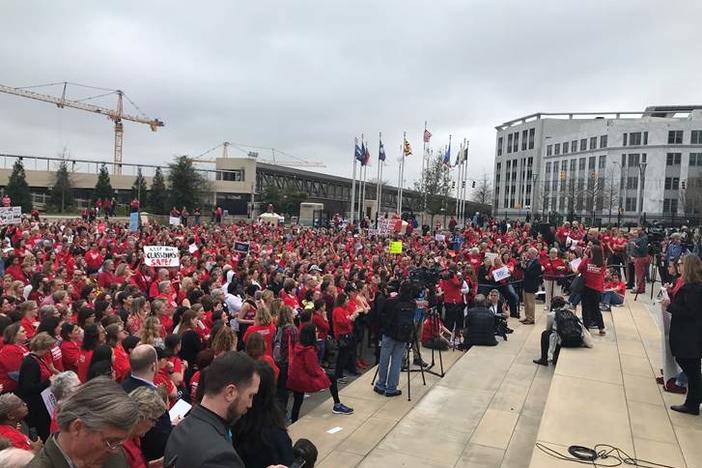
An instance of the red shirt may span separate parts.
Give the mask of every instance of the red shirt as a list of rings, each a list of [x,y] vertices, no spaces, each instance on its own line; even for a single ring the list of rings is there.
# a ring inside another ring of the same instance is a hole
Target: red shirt
[[[102,265],[104,259],[97,250],[92,249],[85,253],[85,258],[87,266],[91,269],[95,270],[99,269]]]
[[[23,327],[26,332],[27,338],[30,339],[35,335],[36,329],[34,322],[30,319],[26,317],[23,317],[20,322],[21,326]]]
[[[602,293],[604,289],[604,279],[606,271],[606,266],[599,267],[591,263],[591,259],[583,259],[578,267],[578,271],[583,275],[584,285],[586,287]]]
[[[621,281],[616,282],[612,281],[607,281],[605,284],[605,289],[610,289],[614,288],[616,293],[620,296],[624,296],[625,295],[626,287],[625,283]]]
[[[121,344],[117,344],[113,349],[113,363],[112,367],[115,374],[115,379],[119,382],[123,380],[130,375],[130,371],[129,356]]]
[[[134,437],[124,442],[122,446],[124,451],[130,468],[146,468],[147,466],[142,452],[140,447],[141,441],[139,437]]]
[[[171,395],[176,389],[174,382],[172,381],[168,372],[167,368],[163,368],[158,371],[154,377],[154,384],[158,386],[162,384],[165,386],[167,395]],[[168,402],[169,408],[176,402],[169,397],[169,401]]]
[[[263,337],[266,344],[266,354],[271,355],[272,357],[273,343],[273,339],[276,333],[276,328],[274,324],[265,325],[252,325],[247,328],[243,338],[244,343],[245,345],[249,337],[253,333],[259,333]]]
[[[17,381],[11,378],[8,374],[13,373],[17,373],[17,376],[23,360],[25,356],[29,353],[28,349],[23,345],[19,344],[6,344],[0,351],[0,384],[3,384],[3,392],[11,392],[16,390],[18,386]]]
[[[272,370],[274,374],[274,379],[277,383],[280,372],[280,370],[271,355],[267,354],[263,354],[258,360],[264,362],[268,364]]]
[[[347,309],[343,307],[335,307],[333,311],[332,318],[335,335],[338,339],[341,336],[346,335],[352,333],[353,327],[353,323],[347,314]]]
[[[111,288],[119,283],[117,277],[112,272],[104,271],[98,275],[98,286],[102,289]]]
[[[558,258],[554,260],[548,258],[544,261],[540,263],[545,267],[544,274],[544,278],[548,280],[554,280],[562,277],[566,275],[568,271],[568,267],[562,259]]]
[[[13,447],[24,450],[31,451],[32,449],[31,442],[29,438],[23,433],[15,427],[8,425],[0,425],[0,437],[4,438],[9,440]]]
[[[60,347],[56,345],[51,348],[50,352],[45,354],[42,359],[44,360],[47,365],[52,364],[60,372],[64,371],[64,368],[62,354]]]
[[[442,279],[439,282],[439,286],[444,292],[443,298],[445,304],[463,304],[463,299],[462,295],[460,291],[462,284],[462,279],[458,278],[458,276],[454,274],[450,280]]]
[[[76,343],[72,341],[68,340],[69,341],[63,341],[60,346],[62,355],[63,367],[66,370],[71,370],[76,372],[78,367],[78,362],[80,355],[80,346]]]
[[[443,322],[437,317],[428,317],[424,320],[421,337],[421,342],[424,343],[428,341],[433,338],[440,336],[440,331],[443,326]]]
[[[328,335],[330,326],[328,320],[323,314],[313,313],[312,317],[312,321],[316,327],[318,334],[318,340],[324,340]]]
[[[78,357],[77,372],[78,376],[82,383],[86,383],[87,379],[90,365],[94,351],[81,349],[80,352],[79,359]]]

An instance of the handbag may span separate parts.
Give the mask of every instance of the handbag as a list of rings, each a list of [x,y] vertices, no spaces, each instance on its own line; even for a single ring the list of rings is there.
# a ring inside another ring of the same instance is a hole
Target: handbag
[[[584,291],[584,279],[582,275],[579,275],[574,278],[572,282],[571,281],[570,290],[571,294],[575,293],[576,294],[582,294]]]

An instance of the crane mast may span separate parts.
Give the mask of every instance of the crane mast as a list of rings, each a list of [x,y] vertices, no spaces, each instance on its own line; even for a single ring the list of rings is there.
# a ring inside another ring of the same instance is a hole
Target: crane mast
[[[114,131],[115,135],[113,165],[113,173],[119,175],[122,171],[122,161],[123,139],[124,130],[122,121],[125,120],[145,124],[149,126],[152,131],[156,131],[159,127],[163,127],[164,123],[158,119],[155,119],[134,115],[124,113],[123,101],[124,93],[120,90],[115,90],[110,92],[117,95],[117,104],[115,109],[111,109],[75,100],[66,99],[66,90],[68,83],[63,81],[63,89],[61,97],[57,97],[21,88],[16,88],[0,84],[0,93],[3,93],[49,103],[55,104],[58,108],[71,108],[103,115],[114,122]]]

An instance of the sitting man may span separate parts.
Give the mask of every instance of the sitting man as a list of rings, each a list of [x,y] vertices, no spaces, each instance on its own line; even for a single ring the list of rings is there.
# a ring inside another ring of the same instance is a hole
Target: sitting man
[[[605,285],[601,301],[601,310],[606,311],[611,311],[611,305],[619,306],[618,305],[623,305],[626,288],[626,284],[622,282],[617,272],[611,271],[605,279]]]
[[[452,335],[451,331],[446,328],[440,318],[437,314],[431,314],[424,319],[421,334],[421,342],[423,347],[430,349],[448,350],[450,344],[449,341],[451,339]]]
[[[546,328],[541,335],[541,355],[539,359],[532,361],[536,364],[547,366],[549,365],[549,357],[552,356],[552,362],[556,366],[561,347],[577,347],[582,346],[591,347],[586,338],[586,334],[589,339],[589,333],[580,320],[570,309],[566,307],[566,302],[564,298],[560,296],[556,296],[552,299],[551,306],[551,311],[546,314],[547,322]]]
[[[509,315],[509,308],[507,303],[500,297],[500,292],[496,289],[492,289],[489,293],[487,298],[488,302],[487,306],[494,315],[496,328],[495,333],[498,336],[502,336],[506,342],[507,339],[506,335],[511,333],[514,331],[508,327],[507,322]]]
[[[464,343],[461,345],[461,349],[466,350],[475,345],[484,346],[496,346],[497,342],[495,338],[495,316],[491,310],[487,307],[487,301],[485,295],[477,294],[474,300],[474,307],[468,310],[466,318],[466,327],[463,334],[465,339]]]

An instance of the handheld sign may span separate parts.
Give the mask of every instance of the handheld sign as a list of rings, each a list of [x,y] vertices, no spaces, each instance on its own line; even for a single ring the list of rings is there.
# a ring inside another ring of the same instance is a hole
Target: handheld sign
[[[181,224],[181,218],[179,217],[170,216],[169,219],[169,225],[176,226],[182,225]]]
[[[21,206],[17,206],[13,207],[0,207],[0,226],[5,225],[13,224],[17,224],[21,222],[21,215],[22,213]]]
[[[238,241],[234,243],[234,249],[236,252],[243,253],[248,253],[249,249],[249,243],[247,242],[240,242]]]
[[[485,258],[489,259],[489,261],[491,265],[494,264],[494,259],[498,257],[498,254],[493,252],[486,252],[485,254]]]
[[[134,213],[130,213],[129,222],[129,230],[130,232],[134,232],[138,231],[139,223],[139,213],[137,212],[132,212]]]
[[[401,254],[403,250],[403,245],[402,241],[393,241],[390,243],[389,252],[391,254]]]
[[[144,251],[145,263],[147,266],[158,267],[176,267],[180,266],[179,250],[175,247],[169,246],[144,246]]]
[[[501,268],[494,270],[493,269],[492,275],[496,282],[497,282],[501,281],[510,277],[510,273],[508,268],[506,267],[501,267]]]

